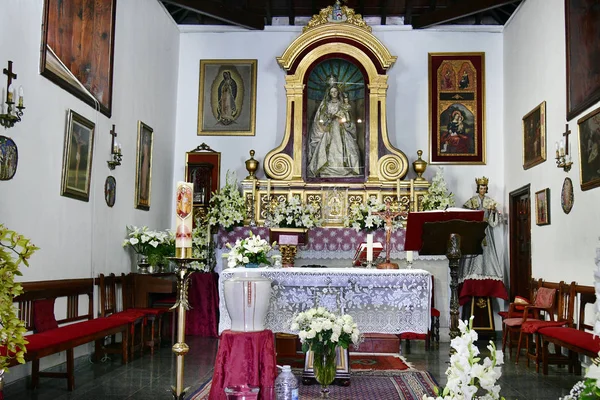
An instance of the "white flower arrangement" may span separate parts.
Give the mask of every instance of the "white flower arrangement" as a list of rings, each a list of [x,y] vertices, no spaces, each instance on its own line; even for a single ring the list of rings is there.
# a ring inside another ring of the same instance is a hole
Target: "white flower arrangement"
[[[259,234],[255,236],[250,230],[249,237],[242,239],[237,239],[235,244],[233,246],[227,242],[227,246],[230,250],[228,257],[228,268],[234,268],[245,264],[252,263],[265,264],[270,265],[267,255],[271,250],[273,245],[269,244],[266,240],[262,239]]]
[[[213,193],[209,202],[209,208],[207,214],[208,223],[212,226],[220,225],[225,229],[230,230],[234,227],[243,225],[244,220],[246,216],[246,207],[245,200],[238,188],[237,181],[235,177],[235,172],[228,171],[226,177],[226,185],[221,188],[218,192]]]
[[[375,212],[380,212],[385,210],[385,204],[381,203],[377,198],[369,197],[366,203],[355,203],[351,205],[347,215],[344,219],[344,226],[353,228],[357,231],[366,230],[375,230],[384,226],[385,220],[378,215],[372,214]]]
[[[210,242],[206,226],[197,225],[192,232],[192,257],[200,259],[199,261],[190,262],[190,268],[199,271],[209,272],[213,270],[215,263],[213,249]]]
[[[333,347],[340,346],[347,349],[350,344],[358,345],[363,338],[356,324],[350,315],[344,315],[338,316],[328,311],[323,307],[318,307],[307,310],[296,315],[291,326],[291,330],[295,331],[299,331],[298,335],[302,344],[302,348],[305,352],[311,349],[314,351],[320,351],[325,347]]]
[[[468,321],[459,320],[459,329],[462,334],[451,340],[451,346],[456,352],[450,356],[450,365],[446,372],[448,378],[446,386],[441,394],[436,386],[435,391],[438,397],[423,396],[423,400],[449,400],[458,399],[469,400],[473,399],[490,400],[505,399],[499,395],[501,387],[495,383],[501,377],[501,366],[503,362],[503,351],[498,351],[491,340],[488,347],[492,358],[486,357],[480,365],[479,349],[474,344],[478,337],[477,332],[472,329],[473,317]],[[487,392],[481,396],[477,394],[481,389]]]
[[[580,381],[575,384],[568,395],[560,398],[560,400],[580,400],[578,399],[587,400],[600,399],[600,367],[598,364],[600,361],[600,352],[597,358],[593,360],[593,362],[587,370],[585,376],[585,380]]]
[[[140,228],[136,226],[127,226],[128,238],[124,240],[123,247],[131,247],[135,253],[146,256],[148,256],[152,249],[156,249],[159,245],[164,242],[168,235],[164,232],[151,231],[145,226]]]
[[[444,210],[449,207],[454,207],[455,202],[453,193],[448,191],[443,174],[443,168],[439,168],[435,176],[432,181],[432,183],[428,190],[424,195],[422,199],[422,210]]]
[[[265,222],[265,225],[270,227],[293,228],[305,228],[309,229],[323,225],[320,217],[320,213],[318,208],[312,204],[303,204],[298,196],[293,196],[291,199],[278,203],[269,213]]]

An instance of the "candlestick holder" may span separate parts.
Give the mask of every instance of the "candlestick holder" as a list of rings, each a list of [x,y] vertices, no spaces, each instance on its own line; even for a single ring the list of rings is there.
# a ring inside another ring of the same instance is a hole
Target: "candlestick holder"
[[[19,92],[18,103],[15,107],[15,99],[16,93],[11,92],[11,85],[12,81],[17,79],[17,74],[12,71],[12,61],[8,61],[8,68],[3,68],[3,74],[7,75],[6,99],[5,103],[7,106],[7,112],[3,113],[4,108],[2,104],[0,104],[0,125],[6,128],[14,127],[15,123],[20,122],[25,108],[23,105],[23,88],[19,86]]]
[[[189,310],[188,294],[189,278],[192,271],[187,267],[190,263],[202,260],[198,258],[192,258],[168,257],[167,259],[177,264],[175,273],[177,278],[177,299],[175,305],[170,309],[177,310],[178,323],[177,324],[177,341],[172,348],[177,357],[176,364],[176,386],[171,387],[174,400],[184,400],[184,397],[189,387],[183,389],[184,373],[184,356],[189,351],[189,347],[185,342],[185,331],[186,311]]]
[[[111,131],[108,133],[112,135],[111,144],[111,153],[112,159],[107,162],[108,166],[110,170],[114,170],[116,167],[121,165],[122,157],[121,148],[120,144],[116,143],[115,140],[117,134],[115,130],[115,125],[113,124]]]
[[[571,156],[567,154],[565,154],[564,150],[559,151],[558,149],[556,152],[556,163],[558,168],[563,168],[564,172],[569,172],[571,168],[572,165]]]

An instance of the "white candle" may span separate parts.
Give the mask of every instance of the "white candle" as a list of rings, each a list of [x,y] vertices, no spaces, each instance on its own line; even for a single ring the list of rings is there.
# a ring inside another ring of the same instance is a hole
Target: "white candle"
[[[410,182],[410,195],[411,203],[409,209],[409,211],[416,210],[416,204],[414,204],[415,197],[414,186],[414,179],[411,179]]]
[[[251,182],[252,182],[252,201],[254,202],[255,197],[256,193],[256,183],[253,179]]]
[[[19,99],[18,103],[19,107],[23,107],[23,103],[24,91],[22,86],[19,86]]]
[[[270,199],[271,185],[271,181],[269,178],[267,181],[267,199]]]
[[[193,183],[181,182],[177,182],[176,201],[176,249],[191,249],[192,245],[193,213],[192,211],[193,197]],[[186,251],[181,250],[177,252],[180,256],[185,256]]]
[[[406,256],[407,262],[412,263],[413,261],[413,251],[406,251]]]
[[[398,203],[400,203],[400,179],[399,180],[398,178],[396,187],[397,197]]]
[[[209,223],[207,221],[207,244],[210,244],[211,240],[211,227]]]
[[[368,233],[367,236],[367,262],[372,262],[373,260],[373,235],[372,233]]]
[[[119,143],[115,143],[113,147],[113,154],[117,154],[119,153],[118,144]]]

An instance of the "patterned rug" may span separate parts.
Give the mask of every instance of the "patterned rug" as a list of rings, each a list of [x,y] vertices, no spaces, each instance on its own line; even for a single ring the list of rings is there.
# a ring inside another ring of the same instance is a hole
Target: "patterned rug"
[[[356,375],[352,374],[350,386],[346,387],[336,386],[330,386],[330,397],[339,400],[375,399],[380,400],[418,400],[422,399],[423,395],[434,396],[434,387],[438,385],[435,380],[428,372],[420,371],[401,371],[392,376],[378,376]],[[299,388],[299,397],[304,400],[316,399],[320,398],[320,386],[315,384],[308,386],[300,383]],[[199,391],[187,399],[189,400],[207,400],[210,392],[211,381],[208,381]],[[296,373],[296,376],[301,383],[301,375]]]
[[[359,372],[365,373],[368,371],[373,371],[377,374],[380,371],[403,371],[412,369],[412,365],[401,356],[397,354],[367,353],[350,353],[350,368],[352,373]],[[305,360],[304,353],[299,353],[295,356],[277,357],[277,365],[290,365],[294,369],[303,369]]]

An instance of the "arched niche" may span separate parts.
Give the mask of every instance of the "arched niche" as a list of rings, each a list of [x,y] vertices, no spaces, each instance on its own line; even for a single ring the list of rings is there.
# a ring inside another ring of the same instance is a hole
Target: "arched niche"
[[[333,16],[334,7],[325,8],[309,22],[302,33],[277,60],[286,73],[286,122],[284,138],[279,146],[268,153],[264,161],[265,173],[270,179],[304,183],[306,188],[338,184],[355,186],[362,183],[365,189],[375,189],[385,182],[394,182],[404,178],[409,170],[407,156],[389,142],[386,120],[387,72],[397,59],[372,33],[371,28],[353,10],[342,5],[340,21],[335,21]],[[322,141],[328,136],[343,138],[338,141]],[[359,151],[358,165],[354,156],[356,146]],[[338,94],[331,90],[334,86],[338,88]],[[346,101],[347,106],[335,105]]]

